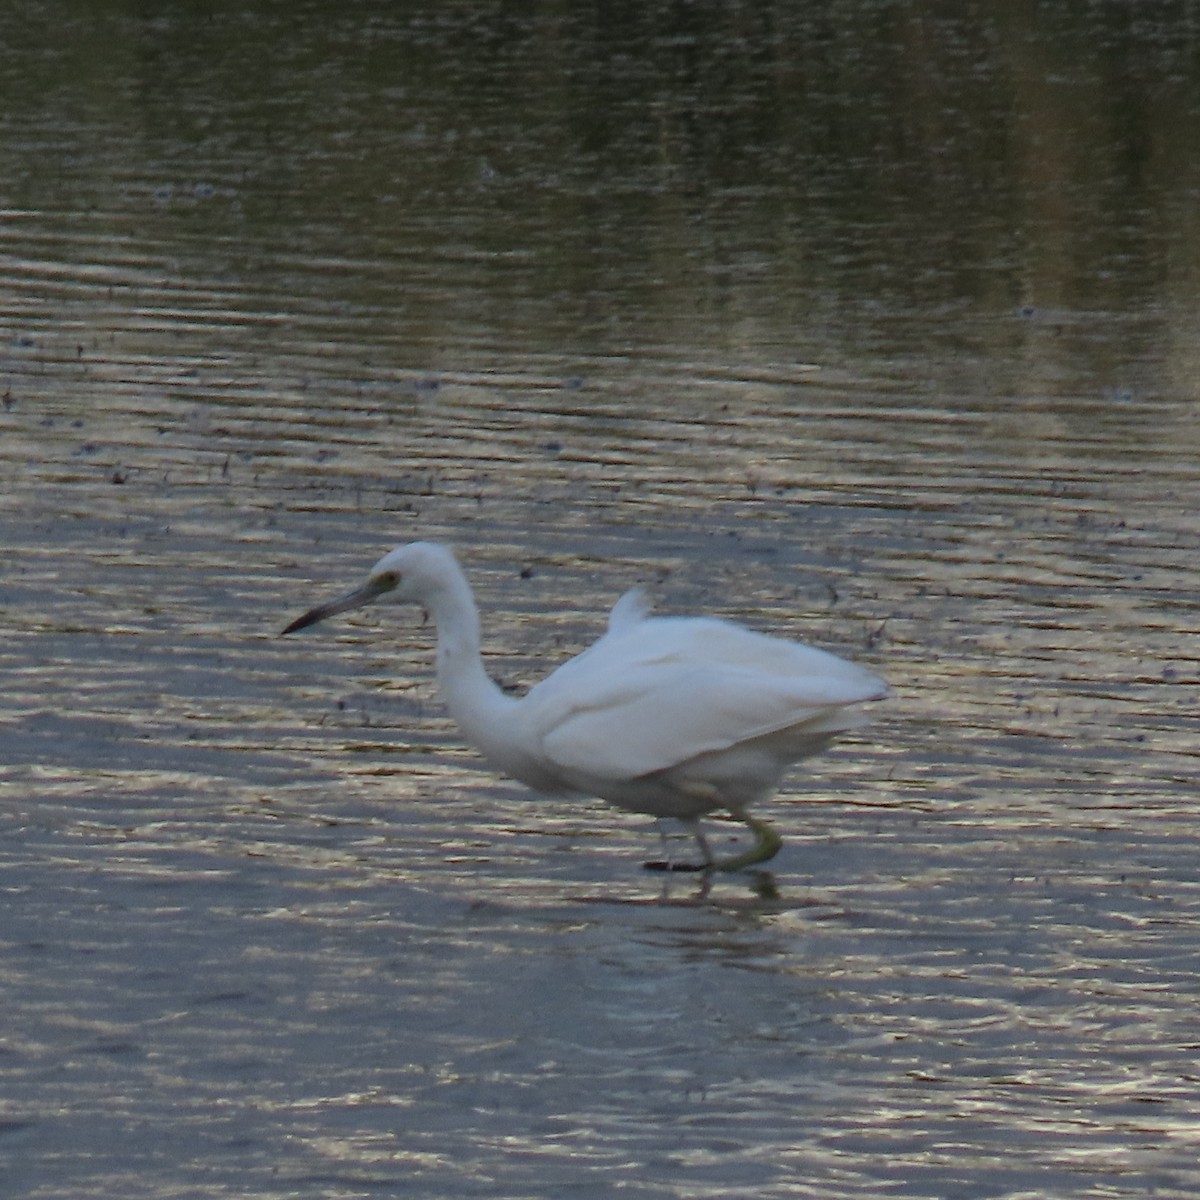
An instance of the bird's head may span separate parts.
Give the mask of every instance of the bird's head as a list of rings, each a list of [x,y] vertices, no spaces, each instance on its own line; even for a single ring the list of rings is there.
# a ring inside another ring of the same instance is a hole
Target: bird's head
[[[395,548],[386,554],[374,565],[364,583],[352,590],[313,608],[292,622],[281,633],[285,635],[306,628],[329,617],[363,607],[380,600],[399,603],[408,602],[429,607],[439,593],[462,576],[453,556],[448,549],[435,543],[417,542]]]

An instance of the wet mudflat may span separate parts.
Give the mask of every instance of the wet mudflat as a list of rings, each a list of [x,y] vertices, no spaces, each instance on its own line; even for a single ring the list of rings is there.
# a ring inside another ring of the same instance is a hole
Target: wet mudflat
[[[14,1195],[172,1196],[1189,1197],[1200,1188],[1197,569],[1195,155],[1186,144],[1200,106],[1187,25],[1127,29],[1014,11],[979,25],[902,6],[853,6],[829,28],[777,13],[768,29],[718,15],[689,26],[650,5],[621,34],[566,13],[522,24],[465,4],[462,19],[307,6],[300,21],[254,8],[233,19],[102,17],[66,5],[52,35],[29,19],[0,38],[0,64],[27,99],[0,117],[0,554],[0,990],[0,1162]],[[420,536],[451,541],[477,588],[492,673],[520,689],[597,635],[617,594],[641,581],[665,611],[719,613],[830,648],[882,672],[896,690],[874,725],[805,767],[764,811],[786,839],[769,875],[663,881],[638,867],[657,847],[652,823],[590,803],[544,802],[475,768],[431,689],[431,632],[412,611],[372,611],[280,641],[286,620],[355,580],[390,544]]]

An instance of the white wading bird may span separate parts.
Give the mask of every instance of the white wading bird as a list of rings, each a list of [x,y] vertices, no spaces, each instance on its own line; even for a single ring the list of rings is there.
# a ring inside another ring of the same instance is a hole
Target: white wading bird
[[[619,808],[683,822],[695,836],[704,862],[674,869],[733,870],[771,859],[782,845],[779,835],[747,810],[777,787],[790,764],[824,749],[839,732],[867,723],[858,706],[887,696],[887,684],[874,673],[816,648],[754,632],[718,618],[649,617],[649,604],[639,588],[624,594],[612,609],[606,633],[588,649],[556,669],[519,699],[505,694],[486,674],[481,658],[481,623],[470,586],[451,552],[439,544],[417,542],[394,549],[377,562],[363,585],[302,615],[282,631],[287,634],[378,600],[414,603],[431,613],[437,632],[437,680],[444,701],[466,738],[493,768],[545,794],[598,796]],[[739,855],[716,861],[700,828],[699,817],[722,808],[756,835],[754,847]]]

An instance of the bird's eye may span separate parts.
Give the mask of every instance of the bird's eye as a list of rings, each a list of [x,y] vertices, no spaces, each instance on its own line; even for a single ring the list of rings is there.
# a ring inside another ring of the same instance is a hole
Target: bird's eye
[[[395,589],[399,583],[399,575],[395,572],[388,571],[382,573],[376,577],[376,582],[381,592]]]

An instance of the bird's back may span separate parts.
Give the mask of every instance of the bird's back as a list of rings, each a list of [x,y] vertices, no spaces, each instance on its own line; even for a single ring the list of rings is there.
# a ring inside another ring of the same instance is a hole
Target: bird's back
[[[806,735],[828,734],[863,723],[861,715],[845,707],[884,697],[888,691],[883,681],[870,671],[813,647],[760,634],[718,618],[664,618],[616,620],[603,638],[534,687],[521,704],[525,734],[544,756],[567,772],[582,773],[594,778],[627,779],[678,766],[682,762],[801,725]]]

